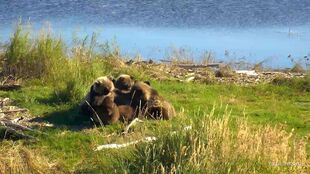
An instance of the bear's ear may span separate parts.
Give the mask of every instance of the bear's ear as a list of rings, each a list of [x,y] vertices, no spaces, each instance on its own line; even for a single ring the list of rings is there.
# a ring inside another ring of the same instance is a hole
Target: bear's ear
[[[107,78],[113,82],[115,82],[115,80],[113,76],[107,76]]]
[[[148,81],[144,81],[144,83],[145,83],[150,86],[151,86],[150,82]]]
[[[130,75],[131,80],[135,80],[135,78],[134,77]]]
[[[116,81],[113,77],[112,82],[115,86],[116,82]]]
[[[94,91],[94,86],[93,84],[90,88],[90,92]]]

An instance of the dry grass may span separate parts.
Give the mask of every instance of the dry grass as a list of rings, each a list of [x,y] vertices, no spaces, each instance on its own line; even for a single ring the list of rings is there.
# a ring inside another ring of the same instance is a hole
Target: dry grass
[[[294,63],[296,64],[291,68],[290,72],[297,73],[305,73],[305,71],[303,67],[298,63]]]
[[[0,147],[0,173],[36,173],[40,174],[51,173],[60,173],[65,172],[60,170],[58,165],[54,162],[52,162],[45,158],[42,153],[39,152],[39,151],[28,148],[22,144],[9,142],[1,142]]]
[[[201,59],[201,64],[202,64],[206,65],[211,63],[215,63],[215,57],[214,53],[206,51],[204,52],[203,53],[200,59]]]
[[[218,71],[216,71],[215,76],[218,77],[232,77],[236,75],[236,74],[231,66],[227,65],[222,65],[224,66],[220,66]]]
[[[288,133],[278,126],[273,127],[269,125],[254,127],[248,123],[246,119],[233,120],[227,111],[222,118],[216,117],[212,111],[211,114],[206,115],[199,123],[193,125],[193,129],[184,131],[184,127],[175,132],[171,133],[163,132],[159,139],[156,143],[138,147],[134,154],[135,157],[133,161],[129,162],[127,172],[130,173],[223,173],[307,173],[310,164],[306,154],[306,140],[302,139],[296,139],[293,132]]]
[[[175,47],[171,47],[170,52],[168,54],[168,58],[166,58],[172,62],[172,64],[193,64],[194,62],[193,58],[193,54],[190,50],[190,49],[179,47],[181,48]]]

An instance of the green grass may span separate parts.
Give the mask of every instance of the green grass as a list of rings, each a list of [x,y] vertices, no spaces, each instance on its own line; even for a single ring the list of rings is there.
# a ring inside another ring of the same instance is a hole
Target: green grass
[[[57,127],[53,128],[42,128],[42,131],[47,132],[48,136],[39,137],[39,142],[25,146],[42,150],[45,155],[50,159],[57,159],[63,168],[67,170],[84,172],[88,171],[93,172],[105,171],[108,169],[114,171],[111,167],[119,163],[118,170],[132,170],[137,172],[137,168],[132,169],[132,164],[125,163],[121,164],[119,160],[124,158],[128,160],[134,157],[132,154],[135,149],[134,146],[127,149],[98,152],[92,150],[98,145],[107,143],[124,142],[139,138],[145,135],[154,135],[161,136],[163,131],[167,133],[177,129],[180,125],[185,126],[197,122],[203,122],[205,116],[215,106],[215,117],[220,117],[225,113],[226,105],[231,112],[231,118],[234,120],[246,116],[251,125],[260,125],[264,126],[271,125],[282,125],[282,128],[289,132],[294,128],[298,138],[310,134],[310,126],[309,122],[310,108],[310,93],[302,93],[298,90],[283,86],[265,85],[260,85],[253,87],[243,87],[231,85],[206,85],[197,83],[161,82],[152,81],[152,85],[174,105],[179,113],[178,117],[170,121],[148,121],[134,130],[134,134],[128,137],[116,136],[105,138],[105,136],[114,132],[120,133],[124,125],[120,124],[105,127],[104,129],[88,129],[91,124],[87,119],[79,117],[76,107],[78,103],[74,102],[60,102],[52,96],[54,92],[52,87],[34,86],[28,86],[19,91],[4,92],[0,92],[0,97],[9,97],[14,100],[16,105],[28,108],[35,117],[41,117],[41,120],[52,123]],[[81,124],[86,125],[87,129],[79,130]]]
[[[76,40],[72,55],[67,55],[65,46],[60,39],[55,39],[51,33],[44,33],[37,38],[32,38],[29,33],[25,33],[18,27],[15,33],[1,58],[5,58],[3,66],[5,76],[12,73],[19,77],[23,77],[23,89],[15,91],[0,91],[0,97],[8,97],[14,100],[14,104],[20,107],[29,108],[35,122],[51,122],[55,127],[36,127],[47,134],[35,135],[39,141],[31,142],[21,140],[17,142],[7,141],[0,142],[0,173],[46,173],[46,169],[51,173],[226,173],[306,173],[309,165],[310,149],[304,150],[310,134],[310,107],[309,76],[303,79],[284,80],[278,79],[272,84],[262,84],[254,86],[240,86],[225,84],[184,83],[173,81],[156,81],[151,79],[148,67],[125,66],[120,63],[119,50],[108,43],[102,45],[104,52],[96,52],[98,46],[95,40],[95,35],[89,39]],[[87,92],[94,79],[103,75],[111,75],[116,76],[122,73],[127,73],[139,80],[151,80],[151,84],[163,96],[175,106],[178,114],[174,119],[167,121],[160,121],[148,120],[134,127],[131,134],[126,135],[120,134],[126,125],[120,123],[100,128],[94,128],[88,118],[79,115],[77,106]],[[158,140],[149,144],[142,143],[124,149],[95,151],[96,146],[107,143],[121,143],[139,139],[146,136],[156,136]],[[184,131],[184,127],[191,125],[192,130]],[[286,165],[291,162],[299,163],[299,166]],[[36,67],[31,72],[28,67]]]
[[[265,124],[284,124],[288,126],[287,130],[293,129],[302,135],[309,135],[310,125],[309,121],[310,109],[310,93],[301,93],[297,90],[285,86],[261,85],[250,87],[244,87],[232,85],[207,85],[196,83],[162,82],[157,82],[153,81],[152,86],[156,89],[172,103],[179,112],[184,108],[185,113],[189,115],[199,111],[202,114],[211,110],[214,106],[217,108],[227,106],[232,110],[232,115],[237,117],[245,115],[254,123]],[[17,105],[24,107],[29,108],[33,115],[40,115],[53,112],[64,113],[64,115],[77,114],[75,108],[79,104],[76,102],[62,102],[54,97],[54,91],[52,87],[34,86],[28,86],[19,91],[7,92],[0,92],[0,96],[14,99]],[[84,95],[88,89],[84,91]]]

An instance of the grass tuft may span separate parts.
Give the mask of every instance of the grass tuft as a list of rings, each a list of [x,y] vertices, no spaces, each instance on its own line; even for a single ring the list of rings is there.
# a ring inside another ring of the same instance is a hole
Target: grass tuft
[[[26,147],[20,143],[14,144],[10,142],[2,142],[0,148],[0,173],[35,173],[39,174],[50,173],[61,173],[65,171],[61,170],[57,163],[48,160],[40,151],[31,149]]]
[[[278,127],[269,125],[256,127],[250,124],[244,119],[238,119],[234,120],[230,117],[230,113],[226,112],[222,118],[218,118],[213,111],[194,124],[192,129],[179,128],[177,131],[172,132],[166,130],[160,133],[158,141],[145,145],[138,146],[133,153],[133,159],[128,160],[126,172],[129,173],[258,173],[306,173],[309,162],[307,160],[305,140],[299,140],[294,137],[293,131],[289,133]]]

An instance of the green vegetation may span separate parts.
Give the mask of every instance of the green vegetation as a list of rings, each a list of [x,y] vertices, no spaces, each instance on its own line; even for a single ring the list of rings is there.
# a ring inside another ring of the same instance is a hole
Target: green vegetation
[[[244,86],[195,83],[183,83],[175,81],[159,81],[151,80],[152,86],[156,89],[175,106],[179,116],[169,121],[161,121],[147,120],[133,128],[132,132],[126,135],[120,134],[126,125],[120,123],[102,128],[91,128],[92,124],[88,119],[79,115],[77,111],[77,106],[84,96],[93,80],[97,77],[103,75],[111,75],[116,76],[122,73],[130,74],[140,80],[150,79],[151,75],[147,68],[141,67],[124,65],[120,59],[118,48],[108,43],[100,45],[95,42],[95,34],[89,39],[76,40],[76,45],[69,51],[60,39],[55,39],[51,33],[43,32],[35,40],[19,26],[3,54],[3,71],[4,75],[12,74],[17,77],[22,78],[24,87],[20,90],[4,92],[0,90],[0,97],[8,97],[14,100],[16,105],[28,108],[37,122],[42,121],[52,123],[54,127],[39,126],[36,128],[48,134],[36,135],[38,141],[32,142],[21,140],[16,142],[8,141],[0,142],[0,173],[255,173],[308,173],[310,162],[309,138],[310,132],[310,107],[309,78],[287,80],[277,79],[271,84],[262,84],[255,86]],[[154,136],[158,139],[151,143],[142,143],[119,149],[108,149],[100,151],[93,151],[98,145],[110,143],[123,143],[140,139],[146,136]]]

